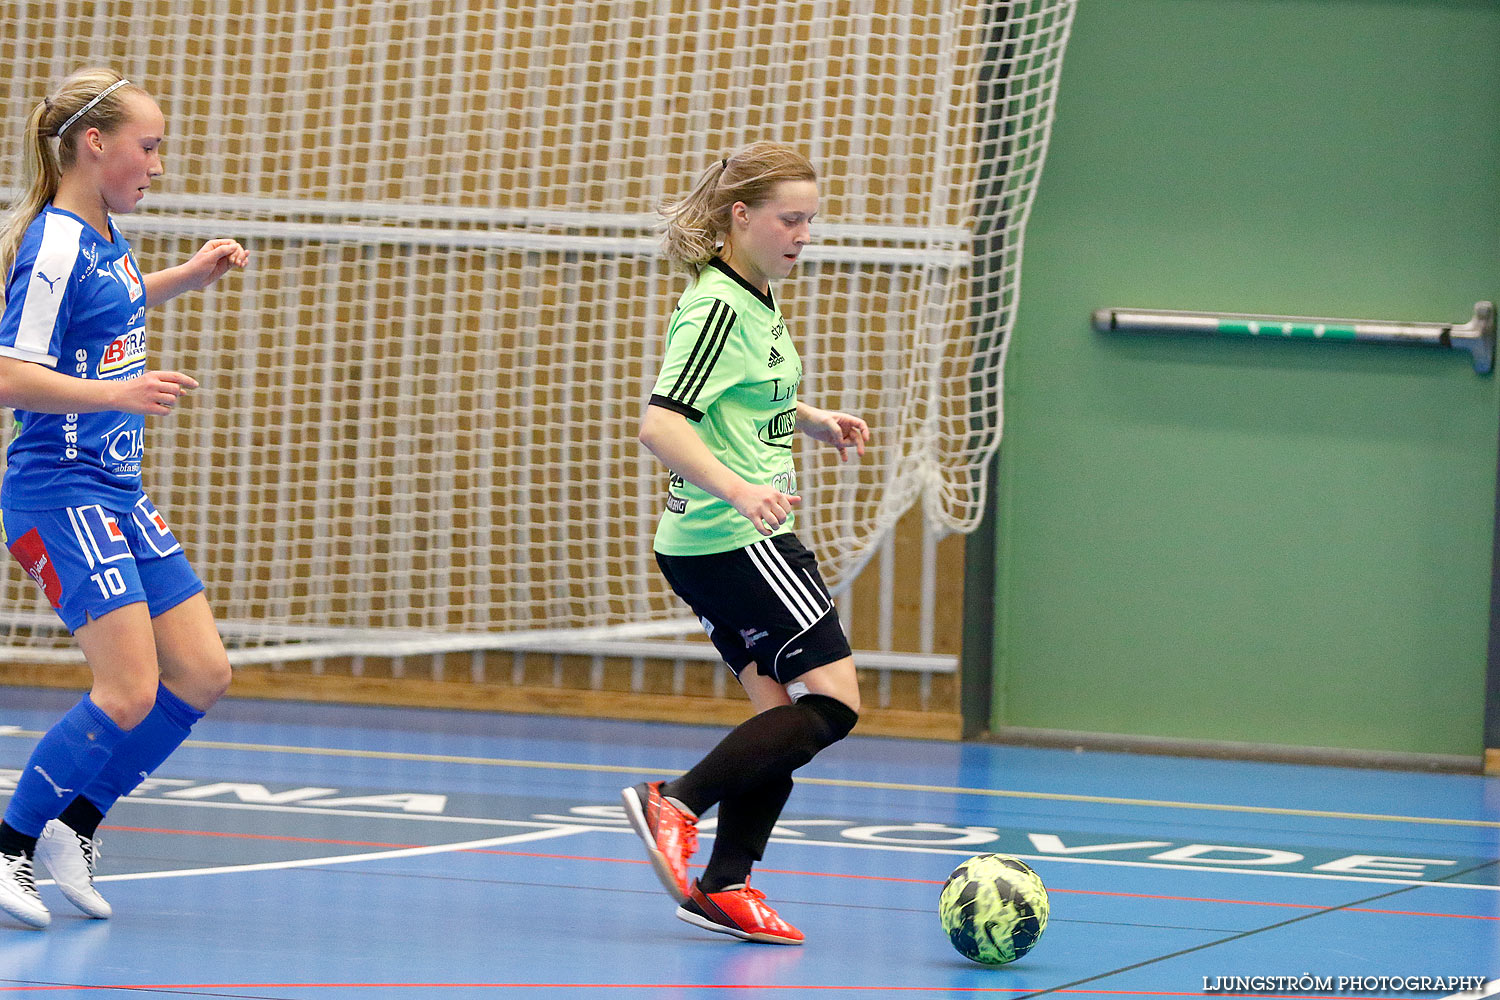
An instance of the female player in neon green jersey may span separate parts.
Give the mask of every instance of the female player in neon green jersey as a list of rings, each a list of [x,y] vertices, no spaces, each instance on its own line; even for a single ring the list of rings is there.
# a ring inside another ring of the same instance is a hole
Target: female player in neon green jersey
[[[666,254],[696,276],[672,314],[663,364],[641,424],[640,439],[670,471],[668,498],[653,544],[659,566],[674,591],[688,603],[750,698],[757,714],[730,733],[688,773],[673,781],[644,783],[622,790],[626,810],[682,920],[710,930],[761,943],[800,944],[804,935],[770,908],[748,880],[792,789],[792,772],[852,730],[861,706],[854,660],[815,559],[792,532],[798,497],[792,447],[797,430],[840,450],[863,454],[870,432],[862,418],[812,407],[795,398],[803,368],[772,291],[772,283],[789,276],[809,242],[819,200],[815,172],[804,156],[783,145],[759,141],[709,167],[687,199],[667,209]],[[696,819],[716,804],[719,810],[714,848],[702,877],[689,881],[686,868],[696,845]]]

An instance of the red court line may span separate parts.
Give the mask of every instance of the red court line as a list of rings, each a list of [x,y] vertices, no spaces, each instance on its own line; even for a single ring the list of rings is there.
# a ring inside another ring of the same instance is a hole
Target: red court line
[[[101,830],[112,831],[272,841],[340,846],[358,846],[385,849],[412,849],[431,845],[371,842],[261,834],[117,826],[100,826]],[[1329,907],[1316,904],[1246,900],[1058,888],[1048,887],[1049,894],[1072,894],[1169,901],[1322,910]],[[458,852],[544,859],[640,865],[649,864],[644,860],[580,855],[528,852],[481,848]],[[767,868],[758,869],[761,873],[941,886],[945,882],[937,880],[843,873],[817,872]],[[1500,922],[1500,916],[1345,907],[1340,912],[1482,920]]]
[[[0,986],[0,992],[39,992],[61,990],[105,990],[128,991],[160,990],[301,989],[481,989],[696,990],[812,991],[1028,994],[1037,992],[1037,988],[936,986],[879,986],[681,983],[526,983],[520,982],[458,983],[189,983],[88,985]],[[1054,989],[1048,992],[1070,995],[1146,996],[1159,997],[1204,996],[1203,992],[1152,991],[1147,990]],[[1245,994],[1237,993],[1234,1000],[1403,1000],[1397,997],[1317,995]]]

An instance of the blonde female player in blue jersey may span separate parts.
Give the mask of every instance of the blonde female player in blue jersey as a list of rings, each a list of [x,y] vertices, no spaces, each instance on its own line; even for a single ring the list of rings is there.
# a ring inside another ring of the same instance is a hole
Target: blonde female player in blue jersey
[[[31,111],[25,127],[26,188],[0,233],[0,273],[7,276],[5,307],[0,319],[0,404],[14,409],[17,427],[0,490],[0,521],[9,550],[42,591],[81,647],[93,675],[92,689],[41,738],[19,778],[0,825],[0,908],[28,926],[45,927],[51,916],[35,886],[33,858],[40,859],[68,900],[92,918],[107,918],[112,910],[93,886],[99,821],[117,799],[131,791],[187,737],[190,728],[227,688],[231,670],[202,587],[166,522],[141,489],[145,418],[169,415],[183,393],[198,384],[184,373],[148,370],[144,312],[188,290],[205,288],[248,257],[235,240],[213,239],[183,264],[143,276],[110,214],[132,212],[162,170],[163,114],[150,96],[109,69],[76,72]]]
[[[659,566],[674,591],[690,606],[748,695],[757,714],[734,730],[683,777],[623,789],[626,813],[643,841],[663,886],[679,904],[677,917],[705,929],[752,941],[797,945],[804,935],[775,912],[748,882],[793,787],[792,772],[852,731],[861,702],[851,650],[813,556],[792,533],[794,508],[799,504],[792,447],[797,430],[840,451],[863,454],[870,431],[859,417],[819,409],[795,398],[803,369],[771,286],[791,273],[809,242],[819,200],[815,171],[803,155],[783,145],[759,141],[710,166],[686,199],[667,209],[666,255],[695,275],[670,320],[664,360],[641,425],[640,440],[670,471],[668,497],[653,543]],[[702,876],[689,882],[687,864],[696,847],[696,818],[718,805],[714,847]]]

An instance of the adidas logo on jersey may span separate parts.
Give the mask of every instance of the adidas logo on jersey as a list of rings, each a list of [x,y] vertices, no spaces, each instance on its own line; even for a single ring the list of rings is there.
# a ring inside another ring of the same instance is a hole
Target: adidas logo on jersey
[[[770,352],[768,360],[768,367],[775,367],[783,363],[784,357],[773,347]]]

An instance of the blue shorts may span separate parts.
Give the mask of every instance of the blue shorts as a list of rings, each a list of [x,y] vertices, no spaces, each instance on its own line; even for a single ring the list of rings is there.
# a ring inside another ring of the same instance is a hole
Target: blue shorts
[[[70,632],[120,607],[144,601],[152,618],[172,608],[205,589],[164,519],[144,494],[132,510],[114,510],[95,504],[48,510],[5,510],[0,513],[0,528],[9,551],[38,586]]]

